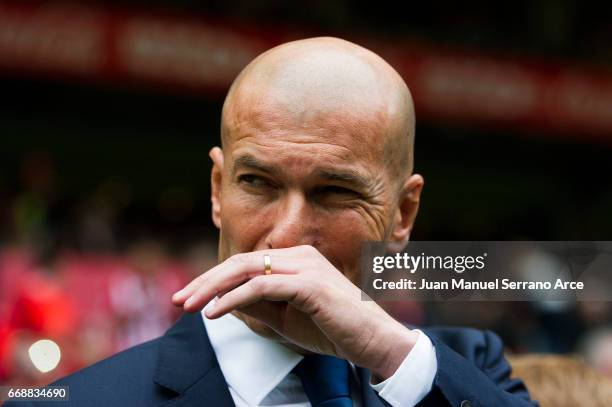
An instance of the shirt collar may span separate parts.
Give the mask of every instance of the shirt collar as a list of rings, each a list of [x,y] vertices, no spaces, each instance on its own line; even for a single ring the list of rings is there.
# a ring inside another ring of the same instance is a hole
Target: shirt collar
[[[202,315],[211,344],[214,350],[222,372],[229,386],[244,400],[250,405],[258,405],[293,369],[302,359],[301,355],[280,344],[257,335],[240,320],[232,314],[227,314],[220,318],[213,320],[206,318],[202,310]]]

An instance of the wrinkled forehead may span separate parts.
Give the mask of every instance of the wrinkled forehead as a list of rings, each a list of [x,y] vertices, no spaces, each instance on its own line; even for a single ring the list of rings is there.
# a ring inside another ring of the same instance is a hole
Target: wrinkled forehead
[[[413,118],[410,96],[405,84],[393,69],[378,56],[362,48],[334,40],[316,39],[286,44],[264,53],[247,66],[233,84],[224,104],[222,118],[222,137],[225,154],[247,142],[254,144],[285,143],[288,149],[300,145],[318,145],[326,151],[341,149],[348,160],[367,161],[372,168],[382,166],[389,162],[395,167],[409,167],[406,162],[411,146],[408,136],[412,134]]]
[[[273,91],[236,95],[235,103],[227,113],[224,123],[227,142],[224,148],[227,152],[250,145],[253,149],[258,146],[265,149],[274,146],[306,154],[319,151],[321,160],[363,161],[371,165],[382,164],[384,160],[384,145],[390,131],[389,120],[389,113],[384,105],[370,103],[366,100],[351,100],[332,102],[315,98],[310,101],[302,99],[298,100],[284,91],[279,95]],[[290,151],[284,151],[287,156]]]

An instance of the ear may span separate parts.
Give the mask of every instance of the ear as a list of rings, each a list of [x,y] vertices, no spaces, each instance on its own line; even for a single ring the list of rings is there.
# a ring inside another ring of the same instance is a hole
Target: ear
[[[418,174],[413,174],[405,181],[400,191],[398,198],[399,201],[394,218],[393,228],[389,237],[389,249],[395,252],[399,252],[405,247],[409,240],[410,236],[418,211],[421,193],[424,185],[424,180],[422,176]]]
[[[212,213],[212,220],[216,227],[220,229],[221,223],[221,198],[222,182],[224,162],[224,158],[222,149],[218,147],[215,147],[210,150],[209,155],[213,162],[213,166],[211,172],[211,191]]]

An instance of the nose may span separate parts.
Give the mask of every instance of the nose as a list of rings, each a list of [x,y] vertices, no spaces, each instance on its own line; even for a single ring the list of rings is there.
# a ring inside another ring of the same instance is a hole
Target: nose
[[[304,194],[298,191],[290,191],[277,203],[277,207],[273,214],[272,225],[270,230],[265,240],[266,246],[271,249],[286,248],[301,245],[309,245],[316,246],[316,220],[315,215]]]

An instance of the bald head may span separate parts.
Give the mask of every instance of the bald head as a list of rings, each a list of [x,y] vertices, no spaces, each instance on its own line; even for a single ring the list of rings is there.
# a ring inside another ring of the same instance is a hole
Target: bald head
[[[336,38],[323,37],[296,41],[280,45],[260,55],[243,70],[232,85],[224,103],[222,117],[222,142],[224,146],[232,144],[235,135],[244,130],[246,123],[255,122],[260,126],[270,123],[291,123],[296,128],[311,129],[317,126],[333,129],[337,126],[356,135],[354,143],[380,147],[386,167],[396,179],[400,180],[412,172],[414,129],[414,111],[411,96],[405,83],[396,71],[378,55],[358,45]]]
[[[232,85],[223,107],[222,122],[223,148],[212,147],[211,194],[213,223],[220,229],[219,258],[225,259],[236,253],[311,245],[353,282],[358,282],[361,246],[364,241],[388,241],[390,250],[400,250],[408,241],[418,210],[423,179],[419,174],[411,174],[414,130],[414,115],[411,97],[407,87],[395,70],[377,55],[357,45],[336,38],[314,38],[283,44],[260,55],[243,70]]]

